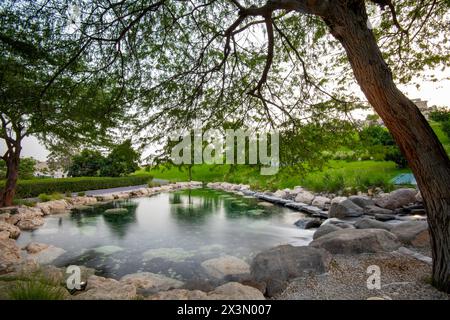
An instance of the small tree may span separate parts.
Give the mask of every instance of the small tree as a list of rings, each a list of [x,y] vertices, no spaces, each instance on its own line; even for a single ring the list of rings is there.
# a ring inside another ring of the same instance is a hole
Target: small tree
[[[114,147],[110,153],[104,161],[100,171],[100,176],[109,176],[114,177],[127,175],[136,171],[139,167],[140,154],[132,148],[131,140],[127,140],[124,142]]]
[[[105,159],[99,151],[84,149],[80,154],[73,157],[71,166],[69,167],[68,176],[75,177],[98,176],[101,170],[105,163]]]

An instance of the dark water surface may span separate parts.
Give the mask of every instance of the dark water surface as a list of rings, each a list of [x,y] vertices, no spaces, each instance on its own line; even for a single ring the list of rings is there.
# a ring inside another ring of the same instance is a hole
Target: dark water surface
[[[159,194],[154,196],[117,202],[67,214],[47,216],[45,226],[31,232],[23,232],[18,240],[20,245],[25,245],[31,241],[47,243],[63,248],[66,252],[53,263],[59,266],[76,265],[83,265],[97,269],[99,275],[118,278],[126,274],[138,272],[148,272],[159,273],[186,281],[204,280],[208,277],[199,265],[205,260],[225,255],[232,255],[249,262],[258,252],[280,244],[307,245],[311,240],[313,231],[299,229],[292,224],[304,214],[277,206],[263,206],[257,199],[210,189],[193,189]],[[104,210],[114,207],[125,207],[130,211],[125,214],[105,215]]]

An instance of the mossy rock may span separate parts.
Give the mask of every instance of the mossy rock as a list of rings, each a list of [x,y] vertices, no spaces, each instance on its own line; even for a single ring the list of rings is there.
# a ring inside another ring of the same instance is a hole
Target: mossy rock
[[[109,215],[115,215],[126,214],[128,213],[128,209],[124,208],[114,208],[112,209],[108,209],[104,211],[104,214]]]

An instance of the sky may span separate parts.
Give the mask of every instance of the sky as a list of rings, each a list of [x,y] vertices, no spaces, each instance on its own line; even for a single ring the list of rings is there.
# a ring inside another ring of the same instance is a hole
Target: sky
[[[433,105],[450,107],[450,80],[443,80],[439,82],[422,82],[421,87],[418,91],[415,86],[398,86],[411,99],[419,98],[423,100],[427,100],[429,107]],[[32,157],[40,161],[45,161],[49,152],[35,137],[26,137],[23,142],[22,157]],[[4,140],[0,140],[0,154],[3,155],[7,149]]]

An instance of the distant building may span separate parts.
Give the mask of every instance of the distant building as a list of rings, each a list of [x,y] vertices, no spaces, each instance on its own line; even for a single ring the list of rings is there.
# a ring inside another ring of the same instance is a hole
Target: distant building
[[[412,101],[427,118],[429,114],[432,110],[434,109],[428,106],[428,101],[424,100],[422,100],[419,98],[417,99],[412,99]]]
[[[67,172],[66,172],[61,168],[56,169],[58,170],[51,170],[48,165],[47,162],[43,161],[38,161],[35,166],[35,171],[34,175],[37,177],[42,177],[59,178],[63,178],[67,177]]]

